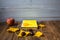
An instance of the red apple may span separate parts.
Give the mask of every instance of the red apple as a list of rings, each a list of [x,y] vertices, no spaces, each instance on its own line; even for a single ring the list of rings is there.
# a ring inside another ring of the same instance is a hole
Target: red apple
[[[13,25],[15,22],[14,18],[8,18],[6,21],[7,25]]]

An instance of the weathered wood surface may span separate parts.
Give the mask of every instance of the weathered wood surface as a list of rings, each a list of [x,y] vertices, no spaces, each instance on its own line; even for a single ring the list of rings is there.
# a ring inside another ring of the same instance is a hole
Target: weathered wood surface
[[[8,27],[6,24],[2,24],[2,26],[0,23],[0,40],[60,40],[60,21],[44,21],[40,23],[44,23],[46,26],[46,27],[42,29],[40,28],[39,30],[44,33],[44,36],[39,38],[35,37],[26,37],[18,38],[16,34],[17,33],[10,33],[6,31]]]

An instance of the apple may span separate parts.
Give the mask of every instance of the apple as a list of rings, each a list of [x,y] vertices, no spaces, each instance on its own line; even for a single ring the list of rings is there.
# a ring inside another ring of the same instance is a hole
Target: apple
[[[9,25],[14,25],[15,21],[14,18],[7,18],[6,22],[8,26]]]

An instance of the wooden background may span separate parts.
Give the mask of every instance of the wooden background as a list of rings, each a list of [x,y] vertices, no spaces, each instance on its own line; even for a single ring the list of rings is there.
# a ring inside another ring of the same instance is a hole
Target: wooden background
[[[6,31],[8,29],[6,28],[10,28],[4,23],[0,24],[0,40],[60,40],[60,21],[41,21],[43,22],[38,22],[46,25],[46,28],[41,29],[41,27],[39,30],[44,33],[44,36],[38,38],[36,37],[32,37],[34,36],[31,37],[32,36],[27,37],[18,38],[16,34],[14,33],[10,33]],[[20,25],[20,24],[19,23],[19,25]],[[37,28],[37,30],[38,30],[38,29]]]

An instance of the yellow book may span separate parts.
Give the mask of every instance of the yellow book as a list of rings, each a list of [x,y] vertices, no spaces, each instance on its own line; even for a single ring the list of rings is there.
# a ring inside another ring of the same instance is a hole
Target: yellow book
[[[26,28],[25,27],[27,28],[30,27],[28,28],[32,27],[30,28],[38,27],[37,22],[36,20],[23,20],[21,27],[22,27]]]

